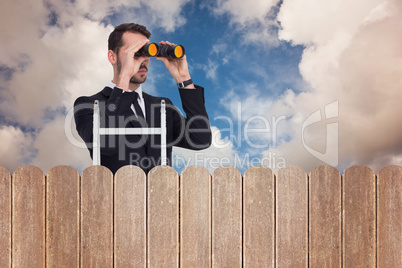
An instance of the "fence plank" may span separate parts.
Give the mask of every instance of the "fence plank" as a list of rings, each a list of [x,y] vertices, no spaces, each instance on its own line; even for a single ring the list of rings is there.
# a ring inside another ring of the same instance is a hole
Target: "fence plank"
[[[179,263],[179,190],[178,174],[172,167],[166,166],[158,166],[150,171],[148,175],[148,219],[147,223],[148,237],[148,267],[178,267]]]
[[[377,216],[378,222],[377,251],[378,249],[377,262],[377,267],[400,267],[402,263],[402,183],[402,166],[389,166],[382,169],[379,173],[377,187],[377,196],[378,200],[377,207],[378,214]]]
[[[342,263],[341,258],[342,251],[341,236],[342,221],[341,198],[341,176],[338,170],[330,166],[321,166],[312,170],[309,177],[309,263],[309,267],[316,267],[320,268],[331,267],[341,267]]]
[[[322,165],[311,172],[309,182],[304,169],[292,166],[280,170],[276,180],[271,170],[260,166],[252,167],[246,171],[243,183],[240,172],[236,168],[228,166],[218,168],[211,177],[205,168],[193,166],[183,171],[180,181],[175,170],[170,167],[160,166],[151,171],[147,181],[144,173],[135,166],[125,167],[119,170],[114,181],[111,172],[104,167],[96,166],[84,170],[80,183],[79,174],[72,167],[58,166],[49,171],[47,179],[39,168],[32,166],[24,166],[17,169],[12,176],[5,168],[0,167],[0,267],[25,267],[78,267],[132,267],[153,267],[178,267],[180,255],[180,267],[271,267],[308,267],[399,267],[402,257],[402,182],[402,166],[390,166],[381,170],[377,182],[373,170],[363,166],[351,167],[345,171],[343,179],[335,168]]]
[[[180,239],[180,265],[183,267],[211,267],[211,177],[207,169],[200,166],[188,166],[182,173],[180,179]]]
[[[114,238],[114,257],[115,267],[146,267],[146,176],[143,170],[136,166],[126,166],[119,169],[116,173],[114,181]]]
[[[11,267],[11,197],[11,176],[9,172],[6,168],[0,166],[0,229],[0,267]]]
[[[308,267],[308,181],[306,172],[298,166],[289,166],[279,170],[276,182],[276,267]]]
[[[113,176],[110,170],[102,166],[91,166],[83,171],[81,178],[81,261],[80,263],[81,267],[113,267]]]
[[[47,174],[46,189],[46,239],[46,259],[47,267],[79,267],[79,213],[80,207],[79,186],[80,182],[78,172],[70,166],[58,166],[51,169]]]
[[[242,267],[242,177],[240,172],[235,168],[231,166],[222,166],[215,170],[212,177],[212,267]]]
[[[253,166],[245,171],[243,185],[243,220],[244,224],[243,228],[244,232],[243,249],[244,267],[275,267],[275,245],[274,247],[275,238],[275,181],[273,172],[269,168],[261,166]]]
[[[374,172],[366,166],[354,166],[349,168],[344,172],[343,183],[343,267],[375,267],[376,263],[376,180]]]
[[[12,213],[12,257],[13,267],[39,267],[41,268],[45,266],[45,175],[39,168],[32,166],[21,166],[13,173],[12,182],[12,194],[13,198]]]

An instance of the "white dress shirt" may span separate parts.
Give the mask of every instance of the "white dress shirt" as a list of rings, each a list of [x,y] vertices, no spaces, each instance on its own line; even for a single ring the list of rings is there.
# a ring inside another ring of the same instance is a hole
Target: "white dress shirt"
[[[137,100],[141,108],[144,115],[144,119],[146,119],[145,107],[145,103],[143,97],[142,88],[141,84],[135,91],[139,96],[139,98]],[[112,82],[110,82],[108,86],[109,87],[113,89],[113,88],[117,86]],[[135,115],[138,117],[135,110],[134,105],[135,104],[131,104],[131,108]],[[132,92],[130,89],[127,91]],[[125,91],[122,92],[125,93]]]

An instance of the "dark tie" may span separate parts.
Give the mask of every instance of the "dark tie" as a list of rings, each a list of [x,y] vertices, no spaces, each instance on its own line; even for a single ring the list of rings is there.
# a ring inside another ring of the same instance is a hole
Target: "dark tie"
[[[136,113],[138,119],[145,119],[144,116],[143,112],[138,102],[139,96],[140,95],[136,92],[134,92],[135,98],[134,97],[134,102],[133,102]]]

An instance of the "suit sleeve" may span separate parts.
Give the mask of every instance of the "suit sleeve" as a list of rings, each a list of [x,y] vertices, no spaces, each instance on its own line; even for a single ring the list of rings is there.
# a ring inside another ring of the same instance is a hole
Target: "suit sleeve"
[[[79,97],[74,104],[74,115],[77,132],[86,144],[92,158],[93,128],[93,124],[94,102],[96,98],[88,97]],[[105,105],[99,110],[104,111],[101,121],[101,127],[116,127],[118,123],[119,117],[127,113],[128,109],[130,109],[131,104],[134,99],[134,95],[132,94],[125,93],[123,98],[123,91],[116,87],[112,91],[109,99],[105,102],[100,102],[100,105]],[[118,140],[116,136],[101,136],[101,153],[105,155],[112,155],[118,152]]]
[[[180,137],[175,145],[184,148],[195,150],[200,150],[208,148],[211,145],[212,137],[208,115],[205,107],[204,88],[196,85],[196,89],[179,89],[180,95],[182,102],[183,109],[186,115],[185,119],[178,112],[173,114],[174,120],[174,133],[175,137]]]

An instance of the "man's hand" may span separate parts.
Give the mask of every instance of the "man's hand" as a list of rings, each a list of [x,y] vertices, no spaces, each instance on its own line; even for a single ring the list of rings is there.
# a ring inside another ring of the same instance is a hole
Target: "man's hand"
[[[175,59],[167,57],[156,57],[157,60],[161,60],[165,65],[172,77],[175,79],[176,83],[178,83],[191,79],[191,77],[189,73],[188,66],[185,54],[184,57],[180,59]],[[176,44],[165,41],[162,41],[158,44],[162,45],[166,44],[172,46]],[[184,88],[194,88],[196,87],[192,84],[189,85]]]
[[[127,48],[118,52],[121,56],[121,68],[120,72],[116,86],[124,90],[124,91],[128,91],[131,77],[137,73],[142,63],[147,57],[142,57],[136,58],[134,57],[135,53],[139,51],[143,46],[150,41],[146,38],[145,40],[141,40],[134,43]]]

